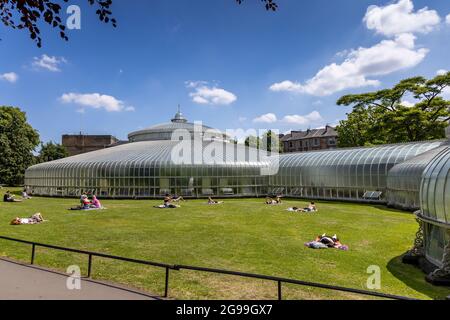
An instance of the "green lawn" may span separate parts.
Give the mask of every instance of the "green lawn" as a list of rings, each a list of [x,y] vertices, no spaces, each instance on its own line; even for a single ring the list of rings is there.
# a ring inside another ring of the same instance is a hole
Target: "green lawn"
[[[219,268],[277,276],[364,289],[368,278],[367,267],[378,264],[382,272],[382,292],[425,299],[446,297],[449,293],[448,288],[433,287],[424,281],[424,274],[416,268],[401,263],[400,256],[412,245],[417,226],[413,215],[379,206],[331,202],[318,202],[319,214],[297,214],[284,211],[289,206],[307,204],[301,201],[287,201],[281,206],[265,206],[262,199],[240,199],[226,200],[224,205],[207,206],[204,200],[195,200],[182,203],[182,208],[174,210],[162,210],[152,208],[161,201],[103,201],[108,211],[74,212],[66,210],[79,201],[71,199],[34,198],[22,203],[0,203],[0,235],[123,256],[172,264],[183,264],[206,267]],[[276,283],[188,271],[172,271],[169,296],[178,299],[276,299]],[[118,282],[159,294],[164,290],[164,270],[102,259],[94,258],[93,277]],[[87,263],[86,256],[54,251],[40,248],[37,252],[36,263],[43,266],[64,270],[70,265],[79,264],[85,272]],[[289,285],[284,287],[284,296],[289,299],[352,298],[366,298],[342,293]],[[343,243],[349,245],[350,251],[306,249],[303,244],[324,232],[339,235]],[[30,261],[30,246],[0,240],[0,255],[20,260]],[[40,225],[28,226],[10,226],[9,222],[16,216],[26,217],[40,211],[48,221]]]

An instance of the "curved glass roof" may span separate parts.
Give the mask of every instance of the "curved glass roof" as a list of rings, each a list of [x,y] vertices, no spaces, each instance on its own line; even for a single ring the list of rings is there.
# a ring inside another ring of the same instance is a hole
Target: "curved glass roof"
[[[421,187],[421,201],[422,215],[425,217],[438,224],[443,224],[450,227],[450,146],[449,146],[443,150],[429,163],[424,172]]]
[[[410,209],[418,209],[420,206],[420,198],[419,193],[422,176],[426,167],[437,155],[448,147],[448,143],[437,148],[424,153],[418,156],[396,165],[389,171],[387,182],[387,186],[389,190],[388,197],[388,204],[400,206],[400,207]]]
[[[177,130],[186,130],[192,136],[195,130],[196,130],[203,134],[207,131],[213,137],[217,139],[226,139],[227,136],[218,130],[202,124],[190,123],[183,115],[179,110],[171,121],[171,122],[155,125],[148,128],[133,132],[128,135],[129,142],[145,141],[172,140],[172,134]]]
[[[386,188],[386,177],[390,169],[397,164],[442,145],[443,141],[432,141],[428,142],[424,142],[378,146],[369,148],[358,148],[330,150],[304,153],[284,154],[280,156],[280,168],[279,177],[275,183],[278,186],[292,186],[303,187],[303,186],[336,188],[342,187],[364,189],[373,191]]]
[[[185,147],[187,151],[194,150],[193,142],[189,141],[180,142],[178,141],[147,141],[130,143],[66,158],[33,166],[28,169],[30,171],[46,168],[47,169],[70,165],[84,165],[108,163],[135,163],[150,164],[162,166],[173,166],[178,164],[174,160],[177,151],[176,147]],[[258,151],[242,145],[236,145],[224,142],[216,141],[211,142],[204,142],[202,151],[205,156],[210,156],[216,159],[222,159],[223,163],[229,166],[234,165],[269,166],[270,164],[269,160],[261,160],[252,156]],[[196,152],[191,152],[188,159],[191,164],[198,164],[195,160],[198,155]],[[237,154],[242,155],[248,155],[244,159],[238,158]],[[214,155],[208,155],[208,150],[214,150]],[[185,165],[190,163],[179,163],[179,165]],[[209,165],[206,163],[198,163],[201,165]],[[251,156],[248,152],[254,152]]]

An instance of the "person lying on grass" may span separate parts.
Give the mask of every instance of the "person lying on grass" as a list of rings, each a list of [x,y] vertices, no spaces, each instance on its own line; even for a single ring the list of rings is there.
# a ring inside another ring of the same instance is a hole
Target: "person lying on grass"
[[[185,200],[182,196],[178,196],[176,195],[172,196],[168,194],[166,194],[164,198],[164,202],[166,203],[167,202],[178,202],[185,201]]]
[[[281,197],[279,196],[278,196],[274,199],[273,199],[269,197],[266,198],[266,202],[264,202],[268,205],[278,205],[282,203]]]
[[[223,201],[219,201],[213,200],[210,196],[208,199],[208,203],[206,204],[210,205],[223,204]]]
[[[314,202],[312,202],[308,205],[309,206],[304,208],[292,207],[287,209],[287,211],[292,212],[318,212],[317,208]]]
[[[342,244],[336,234],[332,237],[330,237],[325,234],[324,234],[320,236],[319,236],[313,241],[306,243],[305,244],[306,247],[314,249],[323,249],[332,248],[342,250],[348,250],[348,246]]]
[[[41,223],[45,221],[41,213],[37,213],[28,218],[20,218],[18,217],[14,219],[11,223],[11,225],[32,225]]]
[[[12,203],[17,202],[22,202],[22,200],[15,199],[15,196],[14,195],[9,192],[11,191],[8,191],[4,194],[3,201],[6,202]]]

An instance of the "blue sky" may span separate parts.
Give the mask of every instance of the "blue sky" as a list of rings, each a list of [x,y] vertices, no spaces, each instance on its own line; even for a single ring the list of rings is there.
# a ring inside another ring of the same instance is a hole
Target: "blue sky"
[[[42,140],[59,142],[63,133],[112,134],[124,140],[129,132],[171,119],[179,103],[189,120],[202,120],[205,124],[222,129],[272,128],[281,130],[315,128],[344,119],[349,108],[336,106],[336,100],[344,94],[370,91],[389,86],[404,78],[419,75],[434,77],[439,70],[450,70],[450,1],[432,1],[410,0],[383,1],[369,0],[318,0],[314,1],[278,0],[279,9],[276,13],[266,12],[258,0],[246,0],[240,7],[231,0],[171,0],[133,1],[115,0],[112,8],[119,25],[116,29],[100,23],[85,1],[73,1],[81,6],[81,30],[69,31],[70,42],[64,42],[46,27],[41,28],[44,34],[43,48],[38,49],[25,32],[9,30],[0,25],[0,104],[18,106],[27,112],[31,124],[40,132]]]

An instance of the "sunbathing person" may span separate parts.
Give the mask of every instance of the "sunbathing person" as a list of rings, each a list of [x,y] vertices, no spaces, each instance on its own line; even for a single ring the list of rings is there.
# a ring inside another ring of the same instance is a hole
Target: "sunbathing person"
[[[273,199],[269,197],[268,198],[267,196],[265,204],[266,203],[268,205],[276,205],[281,204],[281,199],[282,198],[278,197],[275,199]]]
[[[82,209],[90,209],[91,207],[91,203],[87,195],[83,195],[81,201],[81,205]]]
[[[314,202],[311,202],[308,206],[308,207],[304,209],[306,213],[307,212],[316,212],[318,211],[316,206]]]
[[[14,219],[11,223],[11,225],[30,225],[37,224],[41,223],[45,221],[41,213],[37,213],[28,218],[20,218],[18,217]]]
[[[22,198],[25,200],[32,199],[32,197],[28,195],[27,190],[28,189],[24,189],[22,192]]]
[[[337,236],[337,235],[330,237],[325,234],[318,236],[317,237],[314,241],[312,241],[304,244],[308,247],[315,249],[321,249],[332,248],[342,250],[348,250],[348,246],[342,244]]]
[[[185,199],[181,196],[173,195],[175,196],[171,197],[171,202],[179,202],[183,201],[184,203]]]
[[[208,205],[222,204],[224,202],[222,201],[217,201],[213,200],[210,196],[208,199]]]
[[[179,208],[180,206],[172,203],[173,201],[172,197],[170,195],[166,194],[163,201],[164,201],[163,205],[157,206],[154,207],[159,208],[163,208],[161,209],[168,208]]]
[[[93,195],[91,204],[91,208],[94,208],[101,209],[102,207],[101,203],[95,195]]]
[[[22,200],[18,200],[14,198],[16,197],[9,192],[11,191],[7,191],[4,195],[3,200],[5,202],[11,202],[9,203],[18,202],[22,202]]]

